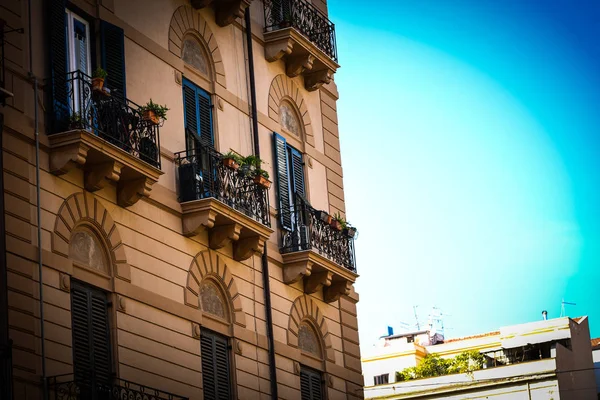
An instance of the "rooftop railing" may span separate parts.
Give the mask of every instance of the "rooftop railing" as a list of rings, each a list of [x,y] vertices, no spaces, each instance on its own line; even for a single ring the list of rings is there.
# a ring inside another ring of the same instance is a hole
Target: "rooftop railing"
[[[104,89],[93,88],[92,78],[80,71],[67,73],[66,77],[54,76],[52,80],[53,90],[53,111],[50,134],[54,134],[76,129],[85,129],[147,163],[160,169],[160,157],[159,126],[144,118],[140,106],[114,92]]]
[[[332,59],[337,62],[337,54],[335,30],[335,25],[322,13],[314,6],[305,0],[264,0],[265,30],[267,32],[292,27],[297,30],[305,36],[316,46]]]
[[[119,400],[123,399],[150,400],[187,400],[187,398],[160,390],[142,385],[122,379],[114,378],[108,381],[98,381],[94,379],[85,379],[71,374],[48,377],[49,400]]]
[[[224,156],[211,147],[199,145],[195,150],[176,153],[176,162],[179,172],[179,179],[180,201],[184,202],[207,198],[215,198],[232,208],[265,225],[270,227],[270,219],[268,193],[268,189],[256,183],[252,176],[251,171],[244,166],[239,168],[233,168],[224,164]]]
[[[345,231],[332,227],[330,223],[326,222],[322,216],[327,214],[312,207],[307,200],[298,194],[295,194],[295,205],[289,210],[282,210],[283,213],[287,212],[291,214],[292,226],[291,230],[282,229],[282,242],[281,253],[287,253],[308,250],[313,250],[341,266],[353,272],[356,272],[356,267],[354,247],[354,239]]]

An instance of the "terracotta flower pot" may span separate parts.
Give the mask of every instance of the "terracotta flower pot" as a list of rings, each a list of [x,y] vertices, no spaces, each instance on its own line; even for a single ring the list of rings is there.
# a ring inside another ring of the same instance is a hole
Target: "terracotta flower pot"
[[[333,218],[330,224],[330,225],[332,228],[337,230],[340,231],[342,230],[342,226],[341,224],[338,220],[334,219]]]
[[[346,236],[350,238],[354,238],[357,232],[357,230],[355,227],[351,227],[343,230],[343,232]]]
[[[322,211],[318,211],[318,218],[323,222],[327,224],[331,224],[332,220],[332,216],[327,213],[328,212]]]
[[[224,158],[223,161],[223,165],[227,167],[232,169],[236,170],[241,166],[232,158]]]
[[[105,79],[103,78],[92,78],[92,89],[96,91],[102,91]]]
[[[159,120],[154,111],[150,110],[145,110],[143,113],[143,119],[151,122],[155,125],[158,125],[160,121]]]
[[[268,179],[261,175],[258,175],[254,177],[254,181],[257,185],[261,186],[266,189],[269,189],[271,185],[271,181],[268,180]]]

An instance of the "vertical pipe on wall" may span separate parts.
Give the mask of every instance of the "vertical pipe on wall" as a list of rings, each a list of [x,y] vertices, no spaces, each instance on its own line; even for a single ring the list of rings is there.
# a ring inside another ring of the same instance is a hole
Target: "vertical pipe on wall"
[[[40,183],[40,176],[39,153],[40,149],[39,134],[38,95],[38,80],[33,71],[32,27],[31,8],[32,10],[31,0],[28,0],[28,31],[29,63],[29,79],[32,80],[34,87],[34,99],[33,103],[34,109],[34,123],[36,170],[36,200],[37,222],[37,248],[39,291],[40,332],[41,348],[41,360],[42,374],[43,396],[44,400],[48,400],[48,392],[46,370],[45,341],[43,295],[43,277],[42,246],[41,241],[42,237],[41,224]]]
[[[261,259],[264,296],[265,304],[266,325],[268,345],[269,367],[271,398],[275,400],[278,399],[277,383],[273,331],[273,327],[271,306],[270,285],[267,252],[267,244],[265,241],[263,252]],[[254,153],[260,158],[259,136],[258,127],[256,97],[256,85],[254,71],[254,65],[252,41],[250,6],[245,10],[245,23],[248,58],[248,67],[250,86],[251,113],[254,144]]]

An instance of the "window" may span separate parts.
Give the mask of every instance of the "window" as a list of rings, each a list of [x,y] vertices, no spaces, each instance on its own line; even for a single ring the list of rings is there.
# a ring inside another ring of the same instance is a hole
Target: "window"
[[[301,396],[301,400],[319,400],[324,399],[323,391],[322,378],[321,373],[315,370],[302,366],[300,374]]]
[[[66,37],[68,68],[68,72],[76,71],[79,70],[89,75],[91,74],[90,47],[90,35],[89,26],[87,22],[76,14],[69,10],[66,10]]]
[[[184,78],[183,85],[184,111],[184,121],[186,133],[186,150],[192,152],[197,149],[201,145],[210,147],[214,146],[213,130],[212,123],[212,107],[210,95],[205,91],[192,83],[188,80]]]
[[[314,355],[320,357],[321,355],[321,351],[320,347],[319,340],[316,333],[312,327],[305,321],[300,323],[298,331],[298,347],[303,351]]]
[[[407,336],[407,343],[413,343],[415,338],[413,337],[415,336]]]
[[[389,374],[383,374],[374,377],[374,385],[378,385],[387,384],[389,383]]]
[[[197,39],[191,36],[186,36],[183,41],[182,56],[183,61],[200,72],[205,75],[209,75],[208,64],[207,59],[201,45],[200,44]]]
[[[201,334],[201,357],[204,395],[204,399],[231,399],[230,367],[228,339],[215,333],[203,330]]]
[[[97,270],[106,274],[110,273],[104,247],[99,240],[96,235],[89,230],[84,228],[77,228],[71,235],[69,246],[69,257],[73,260],[87,267]]]
[[[294,218],[294,210],[295,194],[306,196],[305,186],[303,157],[301,153],[293,147],[289,146],[284,138],[278,134],[274,132],[275,157],[278,186],[279,208],[280,220],[282,228],[289,230],[293,230],[295,225]]]
[[[93,378],[97,383],[108,382],[112,372],[110,336],[107,298],[105,293],[82,283],[73,281],[71,289],[72,337],[74,374],[77,381],[89,382]],[[92,398],[85,394],[80,398]]]
[[[282,101],[280,105],[279,110],[280,123],[283,128],[297,136],[300,137],[300,124],[299,119],[296,112],[293,107],[290,103],[286,101]]]
[[[203,311],[214,315],[224,319],[227,319],[226,311],[227,309],[225,301],[222,294],[217,285],[209,280],[204,280],[200,288],[200,298],[201,306]]]

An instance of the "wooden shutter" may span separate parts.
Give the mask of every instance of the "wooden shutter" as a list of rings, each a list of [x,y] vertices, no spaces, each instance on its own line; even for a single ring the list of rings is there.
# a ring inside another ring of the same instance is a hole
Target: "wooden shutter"
[[[197,147],[192,141],[201,142],[203,146],[214,147],[214,141],[212,119],[212,106],[209,93],[199,88],[184,78],[183,88],[184,106],[184,122],[186,130],[186,134],[193,136],[187,138],[186,142],[189,150]]]
[[[226,338],[211,332],[203,331],[201,335],[201,352],[204,400],[229,400],[231,397],[231,390],[228,343]]]
[[[290,193],[290,180],[288,164],[287,149],[286,139],[274,132],[274,147],[277,181],[277,189],[279,205],[279,211],[281,227],[287,230],[292,230],[292,216],[291,211],[292,201]]]
[[[300,376],[301,400],[321,400],[324,398],[323,395],[322,378],[320,372],[304,367],[302,366]]]
[[[101,39],[101,53],[102,67],[106,70],[107,74],[106,82],[108,87],[113,91],[112,95],[116,96],[122,99],[126,97],[125,55],[124,50],[124,33],[122,29],[105,21],[101,21],[100,29]]]
[[[71,292],[71,301],[74,371],[76,379],[83,379],[89,383],[93,378],[97,382],[108,382],[112,372],[111,363],[110,334],[108,320],[108,307],[106,296],[103,292],[73,281]]]
[[[305,197],[306,193],[305,192],[304,170],[303,166],[304,164],[302,154],[297,150],[293,148],[289,147],[290,150],[291,166],[290,170],[292,171],[293,185],[292,183],[293,193],[297,193]]]
[[[209,94],[198,87],[197,91],[198,105],[199,131],[198,130],[201,141],[203,145],[211,147],[214,145],[212,123],[212,108]]]
[[[67,128],[69,116],[69,102],[67,88],[68,53],[66,31],[66,5],[64,0],[47,1],[47,13],[46,11],[48,34],[47,32],[49,52],[51,85],[50,89],[50,100],[52,116],[52,125],[50,129],[52,133],[63,131]]]

